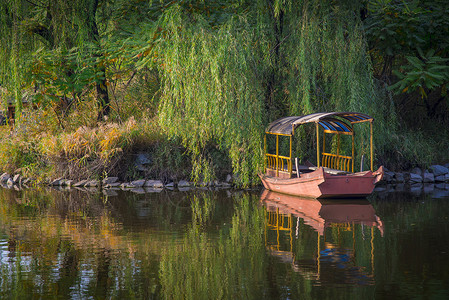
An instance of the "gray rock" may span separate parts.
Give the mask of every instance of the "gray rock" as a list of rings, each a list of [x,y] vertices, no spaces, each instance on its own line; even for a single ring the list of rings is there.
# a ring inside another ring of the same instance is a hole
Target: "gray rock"
[[[180,180],[182,181],[179,181],[177,186],[179,187],[177,188],[190,187],[192,184],[189,182],[184,180]]]
[[[447,164],[444,164],[444,168],[445,167],[449,169],[449,163],[445,163]]]
[[[139,153],[136,158],[136,165],[144,165],[151,164],[151,160],[149,154],[145,153]]]
[[[61,180],[60,181],[59,185],[68,187],[72,186],[73,182],[72,180],[63,179]]]
[[[61,185],[61,181],[63,180],[62,178],[58,178],[54,180],[49,183],[50,186],[59,186]]]
[[[135,188],[134,184],[133,186],[132,183],[128,182],[124,182],[126,183],[123,183],[119,186],[123,189],[128,189]]]
[[[402,183],[405,182],[404,174],[402,173],[398,173],[400,172],[396,173],[395,172],[395,176],[396,182]]]
[[[178,185],[178,190],[182,192],[189,191],[191,188],[187,186],[185,187],[179,187]]]
[[[395,173],[390,171],[385,171],[384,174],[383,180],[387,182],[392,182],[394,181],[394,177]]]
[[[87,180],[82,180],[78,182],[72,185],[75,187],[82,187],[89,181]]]
[[[423,182],[423,180],[422,176],[418,175],[419,174],[413,173],[411,171],[410,176],[410,182],[413,183],[419,183]]]
[[[137,155],[135,163],[135,168],[139,171],[146,171],[150,168],[149,167],[148,165],[152,162],[151,161],[148,154],[146,153],[141,153]]]
[[[434,179],[435,177],[435,182],[444,182],[445,180],[446,175],[447,175],[449,174],[445,174],[443,175],[435,176]]]
[[[427,183],[434,182],[435,180],[434,175],[433,173],[425,172],[423,175],[423,182]]]
[[[20,174],[17,174],[13,176],[13,182],[15,183],[19,183],[21,182],[21,178],[22,178]]]
[[[89,180],[91,181],[87,181],[84,186],[87,187],[97,187],[99,186],[99,182],[96,180]]]
[[[415,174],[422,176],[423,172],[420,168],[416,167],[417,168],[414,168],[409,172]]]
[[[103,186],[103,187],[108,189],[116,187],[118,187],[122,184],[119,182],[115,182],[113,183],[107,184]]]
[[[445,174],[445,182],[449,182],[449,174]]]
[[[146,181],[143,179],[141,180],[136,180],[131,182],[131,186],[132,185],[135,187],[142,187],[144,186]]]
[[[7,187],[9,188],[13,187],[14,183],[13,179],[12,178],[8,178],[8,180],[6,182]]]
[[[0,182],[5,183],[11,178],[11,175],[7,173],[3,173],[0,177]]]
[[[449,173],[449,169],[444,166],[438,165],[433,165],[431,166],[430,167],[430,171],[436,176],[444,175]]]
[[[105,185],[115,183],[118,181],[118,177],[107,177],[102,180],[102,184]]]
[[[233,175],[229,174],[226,176],[226,180],[224,180],[228,183],[230,183],[232,180],[232,176]]]
[[[174,182],[171,182],[167,184],[166,183],[165,187],[170,188],[174,188],[175,186]]]
[[[404,178],[404,182],[409,182],[410,180],[410,174],[409,172],[406,172],[402,173]]]
[[[144,185],[144,187],[161,188],[165,187],[164,186],[162,182],[163,181],[157,180],[147,180]]]

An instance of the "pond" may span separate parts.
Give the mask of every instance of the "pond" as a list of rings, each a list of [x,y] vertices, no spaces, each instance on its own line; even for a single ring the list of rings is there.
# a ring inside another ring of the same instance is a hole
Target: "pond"
[[[297,198],[259,191],[217,191],[197,190],[184,192],[164,191],[157,193],[138,194],[129,192],[93,193],[77,190],[68,192],[52,190],[0,190],[0,299],[58,298],[63,299],[337,299],[408,299],[412,298],[449,299],[449,191],[434,189],[431,193],[389,192],[380,190],[365,200],[321,201]]]

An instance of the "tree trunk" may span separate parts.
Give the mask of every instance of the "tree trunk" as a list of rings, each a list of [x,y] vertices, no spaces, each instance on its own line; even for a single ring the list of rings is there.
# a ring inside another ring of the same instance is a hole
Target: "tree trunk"
[[[104,121],[105,117],[109,115],[110,111],[110,102],[107,85],[106,72],[106,68],[103,62],[99,59],[97,66],[97,73],[103,74],[96,81],[96,95],[98,110],[97,121]],[[98,6],[99,0],[91,0],[89,4],[88,24],[90,28],[89,33],[89,37],[92,42],[96,43],[99,49],[101,50],[99,34],[96,19],[96,13]],[[102,56],[99,51],[99,52],[93,55],[97,58],[101,58]]]

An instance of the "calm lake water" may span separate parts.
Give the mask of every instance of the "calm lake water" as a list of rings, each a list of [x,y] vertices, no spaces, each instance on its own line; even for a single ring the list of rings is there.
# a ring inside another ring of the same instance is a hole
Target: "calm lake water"
[[[19,191],[0,189],[0,299],[162,299],[422,299],[449,299],[449,190],[435,189],[427,193],[377,192],[366,200],[332,202],[302,199],[258,191],[209,191],[169,192],[139,194],[119,192],[108,195],[80,191],[30,190]]]

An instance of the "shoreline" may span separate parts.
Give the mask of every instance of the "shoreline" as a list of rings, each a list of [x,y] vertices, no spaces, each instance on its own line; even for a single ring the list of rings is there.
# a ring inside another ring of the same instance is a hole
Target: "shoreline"
[[[86,192],[95,193],[103,191],[105,195],[112,195],[118,191],[127,191],[139,194],[154,193],[158,193],[165,190],[170,191],[177,191],[181,192],[195,190],[203,190],[216,191],[229,189],[256,190],[263,188],[261,184],[254,185],[250,188],[242,189],[233,184],[233,176],[228,174],[225,181],[217,181],[205,183],[196,183],[186,180],[172,181],[165,183],[159,179],[141,179],[128,182],[120,181],[118,177],[107,177],[101,180],[86,180],[75,181],[63,178],[51,179],[42,182],[38,182],[32,178],[23,177],[19,174],[12,174],[4,173],[0,175],[0,188],[19,190],[46,187],[55,189],[59,191],[64,191],[81,190]],[[443,194],[449,194],[449,164],[443,165],[433,165],[426,169],[415,168],[408,172],[395,172],[385,169],[385,174],[383,179],[376,186],[374,191],[379,193],[388,192],[410,192],[416,194],[432,192],[434,190],[439,190]]]

